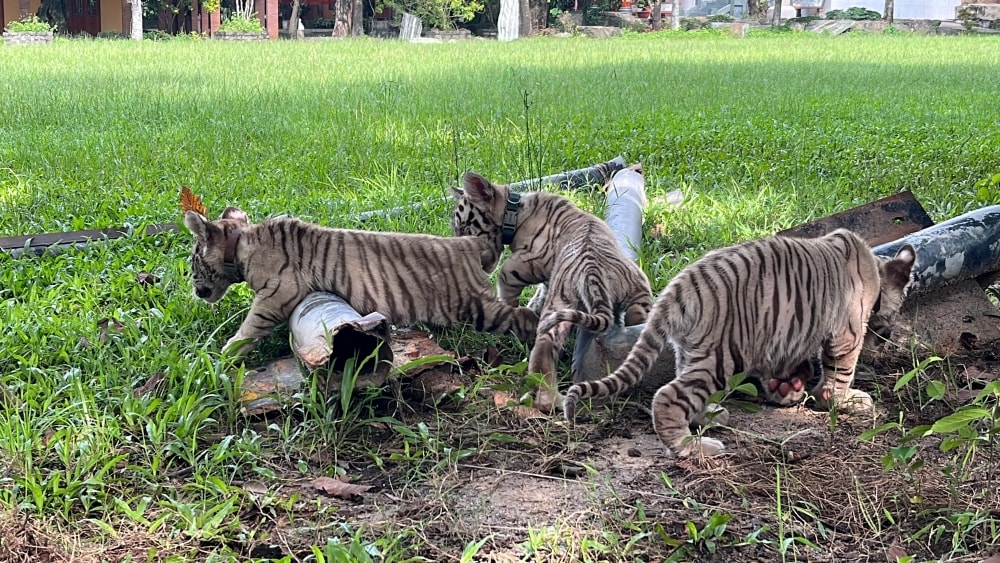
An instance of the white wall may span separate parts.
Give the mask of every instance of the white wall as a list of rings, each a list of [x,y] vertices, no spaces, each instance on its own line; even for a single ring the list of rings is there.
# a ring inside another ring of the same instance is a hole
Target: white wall
[[[959,0],[895,0],[894,19],[920,19],[951,20],[955,19],[956,8],[960,5]],[[844,10],[848,8],[857,6],[873,10],[883,15],[885,5],[883,0],[826,0],[824,12],[835,9]]]

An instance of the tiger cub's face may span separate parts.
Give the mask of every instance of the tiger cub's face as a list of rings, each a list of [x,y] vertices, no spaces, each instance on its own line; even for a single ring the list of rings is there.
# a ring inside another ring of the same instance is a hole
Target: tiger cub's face
[[[506,188],[494,185],[482,176],[473,172],[467,172],[462,179],[462,188],[452,188],[452,194],[457,203],[451,217],[451,226],[454,236],[485,236],[500,238],[503,209],[507,195]],[[501,202],[498,210],[496,202]]]
[[[889,340],[891,331],[908,291],[915,259],[915,249],[909,245],[904,245],[892,259],[879,259],[880,295],[868,321],[868,330],[865,336],[864,347],[871,349],[877,348]]]
[[[223,297],[230,285],[236,281],[227,276],[223,265],[226,245],[230,233],[248,225],[246,214],[238,208],[228,207],[219,220],[211,221],[195,211],[189,211],[185,214],[184,223],[194,236],[194,243],[191,255],[191,272],[195,295],[209,303],[215,303]]]

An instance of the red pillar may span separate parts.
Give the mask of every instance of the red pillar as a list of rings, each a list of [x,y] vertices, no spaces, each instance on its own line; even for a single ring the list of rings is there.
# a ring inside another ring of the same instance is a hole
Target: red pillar
[[[265,11],[266,15],[266,19],[265,28],[268,32],[268,34],[271,39],[277,39],[279,34],[279,0],[266,0],[266,7]]]

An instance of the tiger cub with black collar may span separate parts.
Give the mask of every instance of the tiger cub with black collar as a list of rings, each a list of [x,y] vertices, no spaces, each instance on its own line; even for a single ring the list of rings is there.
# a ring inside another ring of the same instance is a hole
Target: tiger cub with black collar
[[[510,306],[516,306],[523,288],[532,284],[545,283],[539,311],[540,323],[545,321],[546,329],[538,331],[529,359],[529,372],[543,374],[545,379],[535,395],[534,407],[546,412],[562,408],[563,397],[557,390],[557,365],[559,352],[574,324],[596,332],[606,331],[613,323],[638,324],[644,321],[652,306],[651,287],[645,274],[620,248],[613,233],[603,220],[578,208],[567,198],[546,192],[512,193],[508,186],[494,184],[474,171],[463,176],[461,189],[453,188],[453,195],[457,202],[451,218],[452,231],[457,236],[476,236],[482,239],[491,256],[499,256],[507,243],[512,253],[499,270],[498,299]]]

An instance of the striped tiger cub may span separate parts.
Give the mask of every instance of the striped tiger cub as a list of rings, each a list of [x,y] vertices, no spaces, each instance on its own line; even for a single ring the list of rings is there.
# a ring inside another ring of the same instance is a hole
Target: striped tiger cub
[[[840,229],[816,239],[770,237],[710,252],[681,271],[659,295],[639,339],[619,368],[603,379],[575,384],[568,390],[564,406],[565,417],[572,421],[581,398],[608,396],[633,386],[650,368],[668,341],[674,346],[677,376],[656,392],[651,409],[654,428],[671,453],[686,456],[693,453],[715,454],[724,449],[720,441],[706,437],[692,437],[688,426],[704,412],[708,396],[725,386],[727,378],[740,371],[759,379],[768,398],[780,403],[799,391],[793,388],[803,382],[794,377],[775,381],[772,374],[797,374],[805,380],[818,350],[822,353],[822,379],[811,391],[818,408],[870,408],[873,404],[869,394],[851,388],[856,363],[863,345],[870,316],[889,324],[903,303],[916,255],[912,246],[903,246],[893,259],[882,260],[873,255],[865,241],[851,231]]]
[[[538,308],[545,330],[539,330],[529,358],[529,372],[544,374],[545,380],[537,391],[534,406],[546,413],[561,407],[563,397],[557,392],[557,367],[559,352],[572,327],[576,325],[598,332],[606,331],[613,323],[638,324],[645,319],[652,305],[652,292],[647,278],[640,268],[624,254],[607,224],[598,218],[578,208],[568,199],[551,193],[537,192],[519,195],[503,185],[496,185],[477,173],[467,172],[462,179],[462,189],[454,188],[453,194],[457,202],[451,220],[454,235],[481,237],[491,256],[499,257],[505,243],[510,246],[511,254],[499,271],[498,295],[501,301],[514,307],[525,285],[541,283],[546,284],[529,306]],[[484,258],[483,267],[495,268],[496,260],[491,264]]]
[[[253,303],[239,329],[222,350],[240,356],[254,346],[252,341],[267,336],[273,327],[286,320],[297,304],[310,292],[326,291],[338,294],[362,315],[377,311],[398,325],[419,322],[444,326],[467,320],[479,331],[513,332],[522,339],[530,339],[537,324],[537,315],[528,308],[509,306],[495,299],[491,282],[481,266],[482,242],[474,237],[440,237],[428,235],[361,231],[327,228],[285,217],[271,219],[258,224],[250,224],[244,211],[230,206],[219,220],[211,221],[196,211],[187,211],[183,220],[195,238],[190,260],[195,295],[211,304],[220,300],[232,284],[245,281],[255,292]]]

